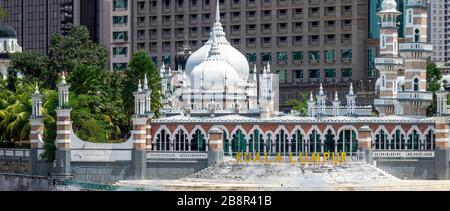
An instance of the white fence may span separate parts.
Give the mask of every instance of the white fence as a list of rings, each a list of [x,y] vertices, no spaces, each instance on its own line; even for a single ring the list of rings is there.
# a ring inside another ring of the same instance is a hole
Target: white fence
[[[434,151],[374,151],[373,154],[373,158],[434,158],[435,154]]]
[[[29,157],[29,150],[25,149],[0,149],[0,157]]]
[[[164,153],[152,152],[148,152],[147,155],[147,159],[159,160],[166,159],[173,159],[184,160],[203,159],[207,159],[207,153]]]

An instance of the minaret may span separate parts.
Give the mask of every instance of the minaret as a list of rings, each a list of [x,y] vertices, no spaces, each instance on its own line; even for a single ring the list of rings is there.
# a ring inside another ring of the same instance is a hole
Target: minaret
[[[335,91],[335,95],[334,99],[332,103],[333,105],[333,116],[335,117],[339,116],[340,110],[340,106],[341,102],[339,100],[338,93],[339,92]]]
[[[58,91],[58,106],[56,110],[57,116],[57,135],[55,143],[56,149],[56,166],[55,170],[57,175],[61,177],[66,177],[71,176],[71,167],[70,163],[71,157],[71,137],[70,139],[72,129],[70,117],[71,113],[71,109],[69,103],[69,91],[70,85],[67,84],[65,74],[63,71],[62,75],[62,79],[61,83],[57,85]]]
[[[320,83],[320,88],[319,92],[316,96],[317,100],[317,117],[320,117],[325,114],[326,102],[326,95],[324,94],[323,87],[322,83]]]
[[[356,95],[354,95],[353,86],[351,82],[348,95],[346,96],[347,100],[347,115],[350,116],[354,116],[356,113]]]
[[[401,56],[404,58],[405,78],[405,82],[404,91],[399,96],[400,105],[403,109],[403,115],[421,117],[426,116],[426,108],[431,104],[432,98],[432,93],[427,92],[426,70],[427,60],[430,57],[433,50],[433,45],[427,42],[428,6],[426,0],[407,0],[405,3],[406,12],[405,17],[405,43],[401,43],[399,47]]]
[[[403,59],[398,57],[398,36],[397,17],[401,14],[397,9],[397,4],[395,0],[384,0],[382,4],[382,9],[377,13],[381,20],[380,37],[380,58],[375,58],[375,64],[380,73],[381,82],[379,98],[374,100],[374,105],[381,115],[393,115],[395,111],[395,104],[394,100],[397,96],[397,80],[398,70],[403,66]]]
[[[146,170],[146,154],[148,146],[148,138],[150,138],[147,133],[149,130],[148,126],[148,122],[151,117],[151,111],[149,110],[151,102],[150,101],[150,91],[148,90],[148,86],[147,81],[145,76],[144,81],[144,90],[142,87],[141,81],[139,80],[138,88],[136,92],[133,93],[134,97],[134,114],[132,118],[133,125],[133,129],[132,134],[133,140],[132,163],[135,179],[140,180],[144,179]]]
[[[311,90],[310,95],[308,102],[307,101],[308,107],[308,117],[315,117],[316,113],[315,115],[315,101],[313,96],[313,92]]]
[[[272,93],[272,87],[273,81],[272,74],[268,74],[267,71],[266,67],[265,67],[262,75],[260,75],[259,86],[260,91],[259,102],[261,110],[261,118],[270,118],[273,111],[273,105],[274,105]],[[268,65],[268,68],[270,68],[270,65]]]
[[[446,116],[448,115],[447,102],[448,97],[447,99],[449,93],[445,90],[443,81],[442,83],[441,81],[439,92],[438,90],[435,94],[436,94],[437,107],[436,115],[439,116]]]
[[[39,156],[38,150],[43,148],[44,143],[42,139],[44,128],[44,119],[42,113],[42,107],[43,103],[42,99],[43,97],[40,93],[36,82],[35,93],[31,96],[32,100],[32,112],[31,116],[29,120],[30,124],[30,143],[31,141],[29,157],[29,175],[39,175],[39,168],[38,164]]]

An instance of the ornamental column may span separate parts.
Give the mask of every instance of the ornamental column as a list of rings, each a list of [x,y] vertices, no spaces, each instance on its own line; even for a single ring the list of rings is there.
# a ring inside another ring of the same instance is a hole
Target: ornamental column
[[[55,166],[56,176],[61,177],[67,177],[71,176],[71,154],[70,147],[71,141],[70,137],[71,133],[71,122],[70,118],[71,110],[69,103],[69,91],[70,85],[66,83],[66,77],[63,71],[61,83],[57,85],[58,91],[58,106],[56,110],[57,116],[57,135],[55,144],[56,148],[56,152],[55,157],[56,161]]]
[[[221,129],[214,127],[209,132],[209,139],[208,144],[209,142],[208,159],[208,166],[223,162],[224,153],[223,144],[223,132]]]
[[[139,83],[137,91],[133,93],[135,102],[134,113],[132,118],[133,124],[133,129],[132,134],[133,140],[132,163],[133,169],[134,179],[139,180],[145,179],[146,171],[147,147],[148,139],[147,132],[149,128],[148,121],[152,115],[149,109],[151,104],[149,95],[150,95],[146,78],[144,80],[144,89],[142,89],[141,80]]]
[[[358,129],[358,146],[361,153],[362,151],[363,155],[364,156],[359,156],[358,155],[359,159],[364,159],[367,163],[372,164],[373,162],[373,158],[372,153],[373,155],[372,146],[372,129],[368,126],[364,126]]]
[[[37,84],[36,83],[35,92],[31,97],[32,99],[32,112],[30,120],[29,118],[30,126],[30,140],[31,144],[29,156],[29,167],[30,165],[29,174],[32,175],[39,175],[39,169],[38,165],[39,155],[39,149],[43,148],[43,144],[42,136],[44,129],[44,119],[42,113],[42,96],[39,91]]]

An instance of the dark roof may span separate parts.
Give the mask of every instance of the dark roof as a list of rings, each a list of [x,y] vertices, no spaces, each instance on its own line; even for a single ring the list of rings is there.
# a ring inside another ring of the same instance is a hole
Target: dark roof
[[[16,38],[17,36],[17,34],[15,30],[11,27],[7,25],[0,25],[0,38]]]

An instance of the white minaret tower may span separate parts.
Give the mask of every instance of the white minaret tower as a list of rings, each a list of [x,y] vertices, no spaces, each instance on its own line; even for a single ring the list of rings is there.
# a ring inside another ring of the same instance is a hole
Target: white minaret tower
[[[326,102],[326,95],[324,94],[323,87],[322,83],[320,83],[320,88],[319,92],[316,96],[317,100],[317,116],[320,117],[325,114]]]
[[[380,73],[380,79],[381,81],[379,98],[374,102],[376,108],[380,113],[380,115],[393,115],[395,112],[395,104],[394,100],[397,96],[397,80],[398,70],[403,66],[403,59],[398,57],[398,34],[397,17],[401,14],[397,9],[397,4],[395,0],[384,0],[382,4],[382,9],[377,14],[380,18],[381,22],[380,35],[380,58],[375,58],[375,64]]]
[[[350,116],[354,116],[356,112],[355,113],[356,107],[356,95],[354,95],[353,86],[351,82],[349,92],[347,96],[346,95],[347,101],[347,115]]]
[[[332,103],[333,105],[333,115],[334,117],[339,116],[340,110],[340,106],[341,102],[339,100],[338,93],[336,90],[335,95],[335,97]]]
[[[310,117],[314,117],[315,115],[315,102],[312,90],[310,93],[310,97],[307,103],[308,105],[308,116]]]

